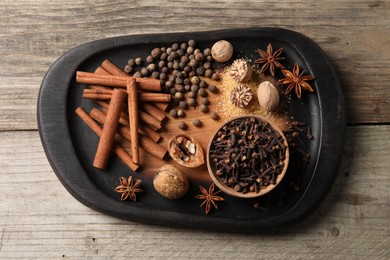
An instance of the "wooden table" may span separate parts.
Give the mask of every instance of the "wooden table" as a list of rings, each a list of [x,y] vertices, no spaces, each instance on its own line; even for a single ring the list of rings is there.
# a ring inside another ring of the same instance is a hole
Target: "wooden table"
[[[112,259],[125,258],[133,259],[155,257],[162,259],[212,258],[251,259],[390,259],[390,174],[390,125],[390,50],[390,1],[333,1],[204,1],[119,1],[115,3],[107,0],[91,1],[28,0],[20,1],[3,0],[0,4],[0,231],[0,260],[18,257],[31,259],[88,258]],[[348,124],[345,151],[341,170],[329,195],[316,212],[303,222],[275,233],[256,235],[234,235],[145,225],[119,220],[91,210],[74,199],[59,182],[52,170],[43,151],[37,130],[36,105],[39,88],[45,73],[53,62],[66,51],[83,43],[107,37],[134,34],[194,31],[247,27],[274,26],[298,31],[314,39],[328,55],[340,76],[345,97]]]

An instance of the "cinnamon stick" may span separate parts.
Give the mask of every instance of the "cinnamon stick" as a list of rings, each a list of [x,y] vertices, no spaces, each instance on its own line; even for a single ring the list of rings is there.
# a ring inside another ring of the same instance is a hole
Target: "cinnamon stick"
[[[94,73],[98,75],[111,75],[110,72],[109,72],[102,67],[100,66],[98,67],[97,67]]]
[[[152,102],[157,104],[158,103],[169,103],[171,100],[171,95],[169,94],[157,93],[146,93],[140,92],[142,93],[138,93],[138,100],[142,102]],[[111,98],[111,94],[109,90],[113,91],[111,90],[113,89],[107,89],[106,87],[103,89],[102,88],[96,89],[96,85],[91,85],[91,89],[86,89],[85,88],[83,97],[85,98],[94,99],[105,99],[109,100]],[[162,108],[164,108],[165,109],[161,109],[165,111],[168,105],[169,104],[164,104]],[[100,90],[107,90],[109,91],[104,91],[102,92]]]
[[[139,166],[133,163],[131,156],[127,153],[123,147],[116,143],[114,143],[113,150],[118,157],[132,170],[135,171],[139,168]],[[103,130],[81,107],[80,107],[76,109],[76,113],[91,129],[94,133],[95,132],[100,138]]]
[[[161,122],[167,117],[165,113],[158,108],[152,104],[148,103],[143,103],[142,105],[141,103],[141,108],[146,112],[155,118],[159,121]]]
[[[139,119],[153,128],[157,130],[159,130],[162,126],[161,127],[161,122],[151,115],[143,111],[139,111]]]
[[[146,152],[159,159],[163,159],[166,156],[167,150],[147,136],[140,134],[139,137],[139,143],[141,148]],[[90,112],[90,116],[98,122],[102,124],[104,124],[106,119],[106,115],[103,112],[96,108],[93,108]],[[121,136],[130,142],[131,142],[131,139],[130,128],[126,126],[120,126],[117,132],[119,132]]]
[[[158,143],[162,139],[161,135],[149,127],[145,125],[141,125],[140,128],[142,132],[143,132],[155,142]]]
[[[94,159],[93,166],[97,168],[103,169],[106,167],[109,157],[110,152],[113,148],[115,135],[116,131],[119,121],[120,114],[126,94],[123,91],[118,89],[114,89],[111,100],[108,110],[107,115],[107,121],[103,128],[100,138],[97,150]]]
[[[139,101],[146,102],[162,102],[169,103],[171,100],[171,96],[170,94],[156,93],[142,93],[142,92],[138,94]]]
[[[110,100],[112,96],[111,94],[105,94],[89,93],[84,93],[83,96],[84,99],[88,99],[101,100]]]
[[[131,77],[127,82],[128,101],[129,117],[130,126],[131,142],[131,147],[133,158],[133,162],[137,164],[138,162],[139,164],[139,150],[138,129],[138,113],[137,92],[137,84],[135,79]]]
[[[101,75],[93,73],[86,72],[80,71],[76,71],[76,82],[79,83],[108,86],[113,87],[118,87],[127,88],[127,80],[133,77],[125,76]],[[146,78],[135,78],[138,84],[140,89],[148,91],[161,92],[161,86],[160,81],[156,79]]]
[[[102,62],[101,67],[106,70],[106,71],[112,75],[117,76],[123,76],[127,77],[130,76],[115,65],[112,63],[107,59]]]
[[[157,107],[163,111],[166,111],[169,105],[169,103],[165,103],[155,102],[153,104]]]

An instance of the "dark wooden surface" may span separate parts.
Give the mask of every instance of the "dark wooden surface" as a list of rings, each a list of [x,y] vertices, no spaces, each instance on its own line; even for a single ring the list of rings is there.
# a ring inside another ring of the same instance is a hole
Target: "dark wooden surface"
[[[163,258],[213,258],[328,259],[390,259],[388,220],[390,216],[389,175],[390,164],[388,157],[390,144],[389,136],[390,107],[389,103],[390,53],[387,47],[389,43],[389,1],[240,1],[182,1],[178,2],[158,1],[69,1],[50,1],[38,0],[14,1],[4,0],[0,4],[0,173],[0,258],[93,258],[149,258],[153,256]],[[166,32],[203,31],[214,29],[228,29],[255,26],[275,26],[299,31],[316,41],[334,64],[342,83],[347,111],[348,128],[343,163],[338,177],[327,199],[310,218],[290,229],[273,234],[257,236],[233,235],[150,226],[118,220],[90,210],[75,200],[61,185],[48,163],[38,137],[36,118],[36,104],[39,88],[44,75],[52,63],[66,51],[83,43],[112,36]]]

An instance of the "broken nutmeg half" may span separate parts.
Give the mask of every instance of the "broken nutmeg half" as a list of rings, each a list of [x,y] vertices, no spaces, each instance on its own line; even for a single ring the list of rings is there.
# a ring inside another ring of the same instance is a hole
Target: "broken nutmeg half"
[[[174,159],[176,162],[185,167],[194,168],[204,164],[205,162],[204,158],[204,154],[202,148],[196,140],[189,136],[183,135],[178,135],[171,138],[168,144],[168,151],[172,159]]]

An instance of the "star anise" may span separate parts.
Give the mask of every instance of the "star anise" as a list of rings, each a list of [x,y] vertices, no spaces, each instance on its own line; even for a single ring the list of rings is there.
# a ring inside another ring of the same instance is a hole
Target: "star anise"
[[[136,193],[141,192],[143,192],[143,190],[139,188],[138,188],[141,184],[142,180],[138,179],[135,179],[135,183],[133,177],[134,176],[130,176],[127,180],[125,177],[120,177],[120,181],[121,185],[117,186],[115,189],[116,192],[122,193],[121,198],[122,201],[127,199],[128,198],[134,201],[136,201]]]
[[[277,61],[286,59],[283,57],[278,57],[282,54],[283,48],[279,48],[277,51],[273,52],[273,48],[271,44],[270,43],[267,47],[267,52],[263,51],[264,50],[258,49],[257,51],[261,57],[260,59],[254,61],[254,63],[259,64],[264,64],[261,69],[261,73],[265,72],[268,68],[272,76],[276,75],[275,74],[275,67],[279,68],[280,69],[284,69],[284,66]]]
[[[205,206],[205,210],[206,216],[209,212],[211,207],[211,203],[217,210],[218,206],[216,202],[217,201],[221,201],[225,200],[221,197],[215,195],[221,192],[220,190],[215,192],[214,193],[214,188],[215,186],[213,182],[207,191],[204,187],[200,186],[199,187],[202,193],[201,195],[196,195],[195,198],[204,200],[200,206],[201,208],[204,204]]]
[[[288,94],[293,88],[295,88],[295,92],[298,98],[301,98],[301,95],[302,89],[307,91],[314,92],[313,88],[305,81],[309,81],[315,79],[315,77],[311,76],[308,75],[304,76],[303,75],[305,71],[300,72],[299,74],[299,65],[295,64],[292,72],[288,70],[282,70],[283,74],[287,77],[278,81],[279,84],[289,84],[284,94]]]

